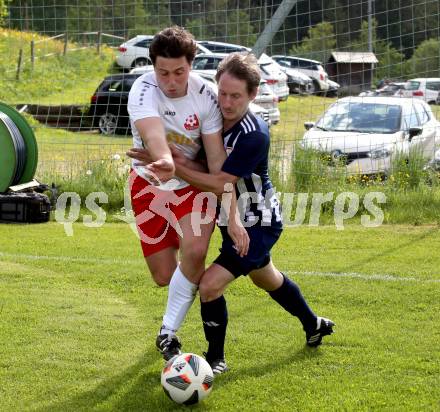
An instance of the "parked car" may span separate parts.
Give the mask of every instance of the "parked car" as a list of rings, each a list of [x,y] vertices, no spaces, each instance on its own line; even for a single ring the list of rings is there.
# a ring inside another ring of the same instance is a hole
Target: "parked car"
[[[197,41],[198,44],[204,47],[210,51],[214,53],[222,53],[243,52],[250,51],[250,49],[244,46],[239,45],[230,43],[219,42],[215,41],[208,41],[200,40],[202,41]]]
[[[329,79],[327,81],[329,85],[329,89],[326,92],[326,96],[331,97],[337,97],[340,86],[338,83]]]
[[[268,111],[271,124],[275,124],[279,123],[280,119],[280,111],[278,105],[278,98],[273,92],[265,80],[262,79],[260,83],[257,95],[253,102],[254,103],[262,107]]]
[[[286,100],[289,95],[289,89],[287,85],[287,76],[282,71],[278,64],[275,63],[270,57],[264,54],[257,60],[261,71],[261,76],[271,88],[279,100]],[[227,53],[214,53],[204,54],[202,53],[197,55],[194,60],[192,68],[199,72],[203,71],[212,76],[214,76],[218,66],[221,60],[229,54]]]
[[[280,66],[282,70],[287,76],[287,81],[289,89],[290,94],[310,94],[313,90],[313,83],[312,79],[308,76],[295,69],[293,69],[286,67]]]
[[[89,116],[91,117],[93,127],[97,127],[101,133],[106,135],[123,134],[130,134],[130,129],[129,116],[127,110],[128,96],[131,88],[134,82],[142,73],[136,73],[134,74],[119,74],[108,76],[102,81],[91,98],[91,102],[89,110]]]
[[[435,118],[429,105],[422,101],[415,99],[392,97],[357,97],[343,98],[334,103],[321,117],[317,123],[306,122],[304,125],[307,130],[303,137],[302,142],[303,147],[312,148],[326,155],[330,165],[339,162],[345,163],[348,173],[359,174],[386,174],[390,169],[393,157],[398,153],[408,156],[409,150],[418,150],[426,159],[431,159],[434,155],[437,146],[440,141],[440,123]]]
[[[325,93],[329,89],[328,76],[321,63],[317,61],[308,59],[291,56],[279,55],[271,56],[277,63],[283,67],[297,70],[311,78],[313,82],[311,93]]]
[[[123,43],[119,46],[116,58],[117,64],[124,69],[130,69],[147,65],[151,65],[152,63],[149,57],[149,47],[154,37],[153,35],[139,35]],[[198,43],[198,53],[210,53],[210,51]]]
[[[403,91],[405,88],[406,82],[392,82],[387,84],[386,84],[382,87],[375,90],[371,90],[365,91],[360,93],[359,96],[401,96],[403,95]]]
[[[436,172],[440,172],[440,149],[436,151],[434,157],[430,160],[425,168],[425,169],[430,170],[432,170]]]
[[[436,103],[439,96],[440,88],[440,78],[418,78],[414,79],[408,80],[402,92],[402,96],[407,97],[413,97],[421,99],[428,103]]]
[[[121,134],[126,135],[131,133],[131,129],[127,109],[128,98],[129,92],[135,80],[144,73],[150,70],[151,65],[146,67],[134,69],[135,73],[120,74],[108,76],[102,81],[91,98],[91,102],[88,114],[94,127],[98,128],[101,133],[107,135]],[[268,110],[256,104],[251,104],[251,110],[264,119],[270,127],[271,124],[270,116]]]

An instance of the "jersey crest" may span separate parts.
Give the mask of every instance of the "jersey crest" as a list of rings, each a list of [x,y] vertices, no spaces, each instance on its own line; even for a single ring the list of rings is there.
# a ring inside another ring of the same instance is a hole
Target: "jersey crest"
[[[185,123],[184,124],[185,129],[190,131],[191,130],[195,130],[199,128],[200,124],[199,125],[199,120],[196,114],[192,114],[194,115],[189,115],[186,119]]]

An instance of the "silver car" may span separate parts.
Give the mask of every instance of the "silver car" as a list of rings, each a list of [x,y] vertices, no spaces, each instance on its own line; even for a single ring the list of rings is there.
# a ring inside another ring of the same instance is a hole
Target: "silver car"
[[[379,174],[388,173],[392,165],[392,159],[398,153],[408,155],[410,151],[415,150],[422,154],[426,159],[432,159],[436,150],[440,144],[440,123],[435,118],[429,105],[422,100],[393,97],[361,97],[357,96],[343,98],[334,103],[329,108],[316,123],[305,122],[306,131],[301,142],[303,147],[312,148],[327,155],[330,164],[344,163],[349,174]]]

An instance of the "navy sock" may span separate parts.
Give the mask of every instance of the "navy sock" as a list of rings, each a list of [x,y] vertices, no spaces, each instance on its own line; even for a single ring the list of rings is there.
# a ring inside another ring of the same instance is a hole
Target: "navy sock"
[[[201,315],[206,339],[209,345],[207,354],[207,358],[210,360],[220,359],[224,358],[224,347],[228,317],[226,301],[223,295],[218,298],[209,302],[201,302]]]
[[[316,328],[317,317],[308,305],[299,288],[297,285],[283,274],[284,280],[283,284],[276,290],[267,293],[288,312],[294,316],[298,317],[302,324],[305,331],[314,331]]]

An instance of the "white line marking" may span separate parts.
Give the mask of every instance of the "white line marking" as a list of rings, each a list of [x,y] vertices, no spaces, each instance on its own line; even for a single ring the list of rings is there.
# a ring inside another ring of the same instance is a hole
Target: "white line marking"
[[[357,279],[379,281],[427,283],[440,283],[440,279],[421,279],[414,277],[400,277],[395,275],[383,274],[368,274],[352,272],[330,272],[308,271],[282,271],[287,275],[324,277]],[[41,260],[87,263],[106,264],[143,264],[143,258],[135,259],[101,258],[78,257],[68,256],[55,256],[39,255],[17,254],[0,252],[0,258],[10,259]]]
[[[286,271],[285,274],[324,277],[361,279],[364,280],[389,281],[413,282],[422,283],[440,283],[440,279],[421,279],[414,277],[401,277],[393,275],[383,274],[367,274],[352,272],[353,273],[335,272],[328,272],[306,271]]]
[[[109,264],[122,263],[126,264],[128,263],[135,264],[142,263],[145,261],[141,258],[136,260],[132,259],[103,258],[97,258],[61,256],[32,255],[22,254],[16,254],[0,252],[0,258],[4,257],[5,258],[23,259],[32,260],[47,260],[58,261],[73,262],[88,263]]]

